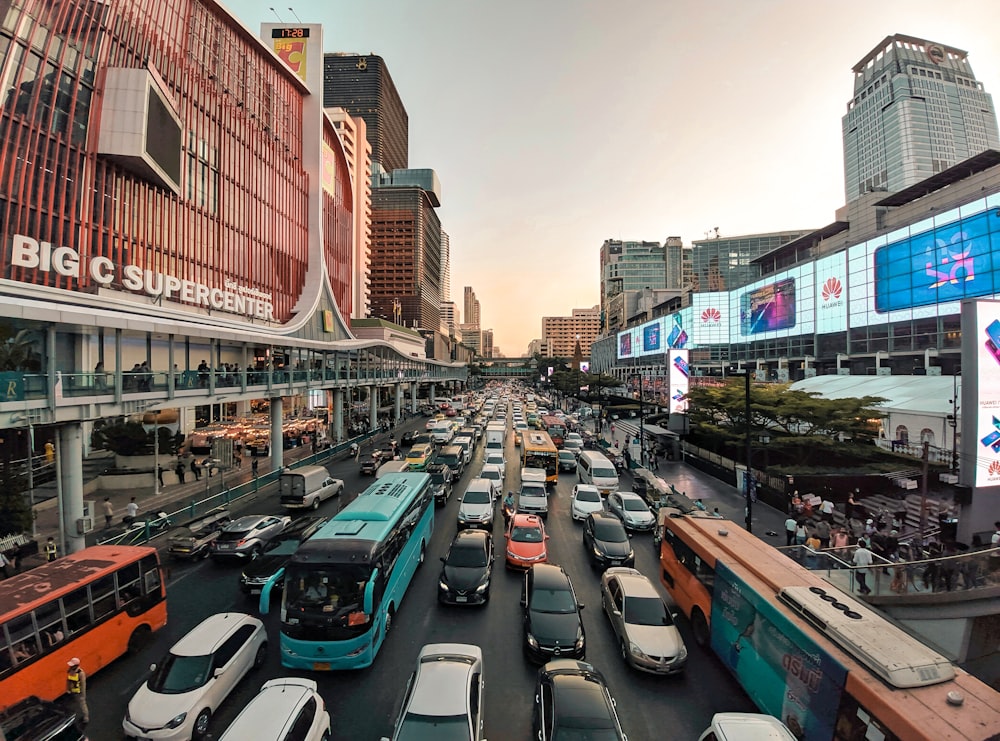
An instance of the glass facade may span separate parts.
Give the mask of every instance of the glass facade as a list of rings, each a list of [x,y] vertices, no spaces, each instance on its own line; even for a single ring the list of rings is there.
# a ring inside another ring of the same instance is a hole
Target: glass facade
[[[756,258],[806,234],[806,230],[709,239],[692,242],[690,275],[691,287],[695,292],[706,292],[727,290],[747,284],[761,276],[760,266],[752,262]]]

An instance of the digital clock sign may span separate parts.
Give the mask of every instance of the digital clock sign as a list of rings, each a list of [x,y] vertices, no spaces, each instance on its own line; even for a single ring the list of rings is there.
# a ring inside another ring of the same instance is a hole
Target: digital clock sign
[[[305,28],[298,27],[294,28],[273,28],[271,32],[271,37],[274,39],[295,39],[308,38],[310,35],[310,28]]]

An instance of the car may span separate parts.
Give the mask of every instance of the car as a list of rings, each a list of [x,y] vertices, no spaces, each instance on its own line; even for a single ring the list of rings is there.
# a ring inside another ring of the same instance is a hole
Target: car
[[[247,563],[242,570],[239,581],[240,591],[249,596],[259,595],[264,585],[272,575],[285,566],[300,545],[330,520],[328,516],[309,516],[295,519],[284,531],[267,541],[259,555]],[[283,580],[278,580],[274,586],[278,589],[283,588]]]
[[[412,450],[412,447],[420,444],[428,444],[432,446],[432,452],[435,445],[433,436],[428,432],[418,432],[412,439],[410,444]]]
[[[565,449],[558,451],[558,468],[560,472],[575,472],[577,467],[576,457],[571,450]]]
[[[575,521],[583,521],[592,512],[604,510],[604,501],[601,496],[598,487],[591,484],[578,484],[573,487],[571,494],[571,518]]]
[[[566,738],[583,739],[600,739],[604,741],[627,741],[615,709],[616,704],[601,673],[588,662],[560,659],[548,663],[538,671],[533,712],[533,738],[539,741],[559,741]]]
[[[242,741],[246,739],[276,739],[280,741],[328,741],[332,735],[330,717],[315,680],[297,677],[281,677],[266,682],[259,692],[241,712],[221,737],[219,741]]]
[[[414,443],[414,439],[417,435],[417,431],[413,430],[408,430],[401,433],[399,444],[403,447],[411,447]]]
[[[416,670],[409,679],[401,710],[395,725],[392,741],[405,741],[409,739],[461,739],[469,741],[483,741],[483,694],[484,678],[482,652],[478,646],[469,644],[442,643],[425,645],[419,653]],[[388,737],[383,737],[381,741],[390,741]]]
[[[447,556],[440,558],[443,564],[439,578],[438,591],[438,601],[443,604],[466,605],[479,605],[488,603],[494,557],[494,549],[491,532],[477,529],[459,530],[452,541]]]
[[[548,512],[548,492],[544,482],[522,480],[522,484],[517,496],[517,512],[521,513],[536,514],[546,519]]]
[[[601,580],[602,607],[615,633],[622,657],[630,665],[638,670],[656,674],[677,674],[684,670],[688,654],[686,647],[670,612],[650,580],[636,569],[618,567],[606,569]]]
[[[567,439],[563,441],[563,451],[567,451],[576,458],[584,447],[583,440]]]
[[[581,434],[577,432],[568,432],[565,436],[564,440],[574,440],[578,441],[582,443],[583,442],[583,438]]]
[[[256,617],[244,613],[228,612],[211,615],[176,642],[160,662],[151,666],[151,674],[129,701],[122,724],[126,736],[131,739],[155,739],[162,741],[205,738],[212,715],[243,677],[252,669],[262,667],[267,655],[267,637],[263,623]]]
[[[629,536],[620,519],[603,511],[588,513],[583,525],[582,542],[592,565],[602,569],[615,566],[633,566],[636,557]]]
[[[433,454],[434,450],[433,445],[428,443],[413,444],[409,450],[405,459],[410,471],[424,471]]]
[[[655,526],[656,518],[643,498],[633,492],[621,491],[617,491],[608,493],[607,502],[607,510],[621,519],[627,531],[652,531]]]
[[[382,451],[375,451],[369,456],[362,460],[359,469],[359,474],[374,476],[380,466],[385,460],[381,452]]]
[[[545,663],[555,658],[585,659],[586,641],[581,612],[584,606],[578,601],[569,576],[560,566],[544,563],[532,565],[526,573],[522,588],[521,598],[523,635],[523,648],[526,656],[535,663]]]
[[[424,471],[431,476],[431,489],[436,505],[445,505],[452,494],[453,482],[454,477],[451,469],[446,465],[432,462],[427,464]]]
[[[290,516],[258,515],[246,515],[227,524],[217,538],[213,541],[211,556],[214,560],[254,558],[262,552],[266,542],[284,531],[291,522]]]
[[[486,451],[484,458],[484,465],[497,465],[501,470],[503,477],[506,478],[506,462],[503,453],[499,451]]]
[[[0,739],[11,741],[87,741],[76,714],[70,710],[55,703],[42,700],[36,696],[30,696],[6,707],[0,714]]]
[[[493,487],[493,495],[495,499],[500,497],[503,489],[504,477],[501,469],[497,466],[489,464],[484,464],[478,477],[490,481]]]
[[[494,516],[494,507],[495,503],[492,492],[492,486],[488,480],[482,479],[473,479],[469,484],[461,500],[458,513],[458,528],[475,527],[492,528]]]
[[[536,563],[543,563],[547,561],[547,542],[549,537],[546,533],[542,520],[536,515],[516,514],[510,518],[506,532],[506,554],[505,558],[507,568],[524,570]]]

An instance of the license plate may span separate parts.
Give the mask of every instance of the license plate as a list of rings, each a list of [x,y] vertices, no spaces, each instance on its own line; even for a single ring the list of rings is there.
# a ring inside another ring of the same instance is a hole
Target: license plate
[[[329,662],[314,662],[312,667],[314,671],[328,671],[332,668]]]
[[[253,595],[257,595],[261,594],[262,590],[261,588],[251,588],[250,590],[250,594]]]
[[[464,596],[456,596],[456,602],[466,602],[468,601],[468,597]]]
[[[621,564],[621,560],[612,559],[610,562],[612,566],[617,566]]]

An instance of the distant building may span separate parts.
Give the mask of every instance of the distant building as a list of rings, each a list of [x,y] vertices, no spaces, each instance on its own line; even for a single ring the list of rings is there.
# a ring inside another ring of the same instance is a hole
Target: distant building
[[[478,356],[482,356],[482,334],[478,324],[465,323],[460,325],[461,340],[462,344],[468,347]]]
[[[481,321],[480,312],[480,303],[476,297],[475,292],[471,286],[464,286],[464,315],[466,324],[471,325],[479,326]]]
[[[894,35],[886,38],[854,66],[854,93],[842,122],[845,169],[845,191],[848,204],[868,192],[898,192],[988,149],[1000,149],[996,113],[992,98],[976,78],[968,61],[968,53],[960,49],[905,35]]]
[[[551,340],[535,339],[529,342],[527,353],[527,357],[533,357],[536,355],[540,355],[543,357],[554,357],[553,344]]]
[[[457,328],[460,321],[455,303],[451,301],[446,301],[441,304],[441,331],[448,336],[456,336]]]
[[[695,292],[723,291],[745,285],[760,277],[760,266],[754,262],[759,257],[813,230],[788,231],[715,238],[693,241],[690,258],[690,281],[689,288]]]
[[[606,240],[600,249],[600,291],[601,301],[600,308],[605,317],[606,327],[610,329],[614,328],[607,319],[609,303],[614,297],[626,291],[645,289],[666,289],[666,271],[665,248],[657,241],[634,241]]]
[[[573,309],[571,315],[567,317],[542,317],[542,340],[550,343],[552,350],[552,357],[572,357],[575,345],[578,340],[584,357],[589,357],[590,345],[600,333],[600,308],[596,306],[588,309]]]
[[[481,356],[485,358],[491,358],[495,357],[493,341],[494,334],[492,329],[486,329],[481,331],[482,345]]]

